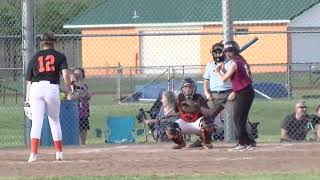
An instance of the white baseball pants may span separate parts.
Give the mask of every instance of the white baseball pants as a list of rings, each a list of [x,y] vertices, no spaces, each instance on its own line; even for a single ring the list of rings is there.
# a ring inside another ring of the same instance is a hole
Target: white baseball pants
[[[182,133],[185,134],[191,134],[200,135],[200,122],[203,117],[199,117],[201,118],[198,118],[195,122],[189,123],[181,119],[176,120],[175,122],[178,123]]]
[[[30,94],[29,101],[31,109],[32,117],[31,138],[40,139],[41,133],[45,112],[47,113],[52,135],[54,141],[62,140],[62,134],[59,116],[60,112],[59,84],[52,84],[48,81],[41,81],[39,82],[33,82],[30,89]]]

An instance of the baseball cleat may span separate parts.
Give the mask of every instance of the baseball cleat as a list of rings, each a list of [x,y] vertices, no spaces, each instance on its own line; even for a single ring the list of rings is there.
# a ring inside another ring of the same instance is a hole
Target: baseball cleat
[[[213,147],[213,145],[211,144],[203,144],[204,149],[212,149]]]
[[[251,150],[255,150],[256,147],[254,145],[250,145],[246,147],[246,150],[251,151]]]
[[[29,163],[32,162],[36,161],[37,157],[37,154],[33,153],[31,153],[28,160]]]
[[[185,142],[181,142],[183,143],[175,145],[171,148],[174,149],[181,149],[185,147],[186,147],[186,143]]]
[[[237,145],[227,151],[243,151],[247,149],[247,147],[248,146],[244,145],[237,144]]]
[[[63,159],[63,152],[61,151],[57,152],[56,153],[56,160],[58,161],[62,161]]]

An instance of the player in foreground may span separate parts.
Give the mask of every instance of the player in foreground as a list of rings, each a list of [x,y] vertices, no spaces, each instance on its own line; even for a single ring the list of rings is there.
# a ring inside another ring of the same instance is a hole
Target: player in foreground
[[[53,33],[45,33],[41,38],[41,46],[42,50],[38,51],[29,62],[25,78],[27,82],[27,91],[26,102],[30,102],[32,124],[31,131],[31,153],[28,162],[33,162],[37,160],[39,141],[40,143],[41,131],[45,113],[47,113],[56,152],[56,160],[63,160],[62,141],[62,134],[59,117],[60,109],[60,98],[59,93],[60,73],[62,73],[67,93],[71,92],[70,79],[67,61],[65,55],[59,52],[54,49],[54,43],[56,42],[56,38]]]

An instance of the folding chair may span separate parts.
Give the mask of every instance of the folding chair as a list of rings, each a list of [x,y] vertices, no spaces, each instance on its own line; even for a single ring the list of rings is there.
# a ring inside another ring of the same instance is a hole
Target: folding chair
[[[135,118],[131,116],[108,116],[106,120],[106,124],[107,128],[106,132],[105,141],[107,143],[113,144],[114,143],[131,143],[135,141],[134,129],[135,123]]]

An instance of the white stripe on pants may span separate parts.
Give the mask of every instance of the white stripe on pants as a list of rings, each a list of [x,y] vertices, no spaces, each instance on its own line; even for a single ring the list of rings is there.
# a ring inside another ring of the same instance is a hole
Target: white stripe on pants
[[[59,84],[52,84],[48,81],[41,81],[39,82],[33,82],[30,89],[30,96],[29,98],[32,116],[31,138],[35,138],[40,139],[41,133],[44,117],[45,112],[47,113],[52,135],[54,141],[62,140],[62,134],[59,116],[60,112]]]
[[[195,122],[190,123],[185,121],[181,119],[176,120],[175,122],[178,123],[181,130],[182,134],[193,134],[200,135],[200,122],[203,117],[198,118]]]

